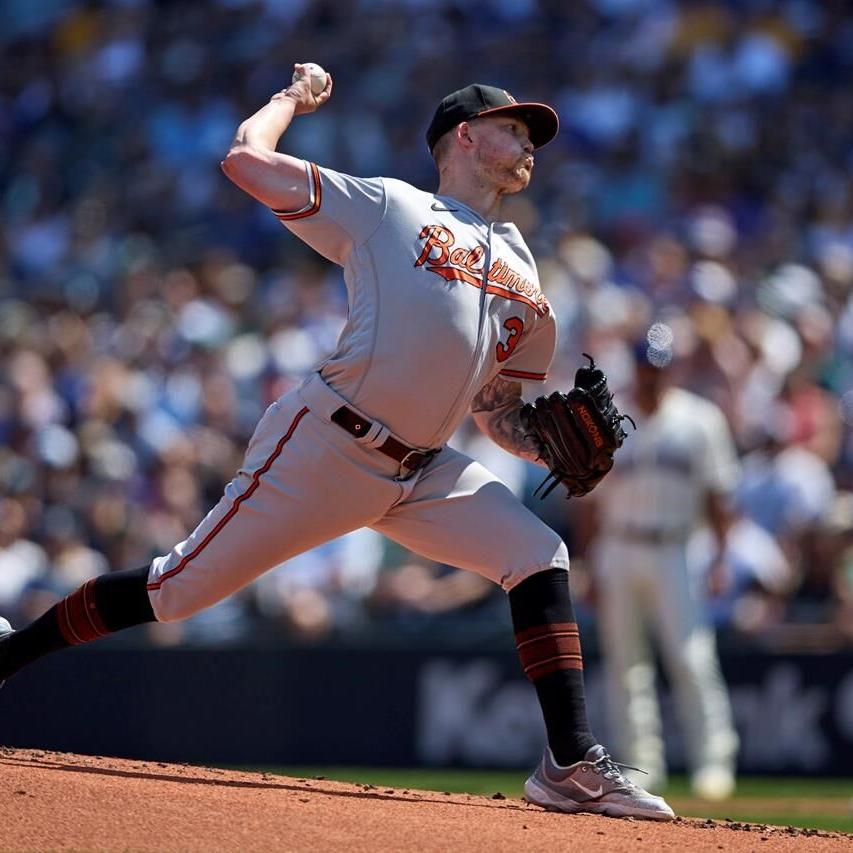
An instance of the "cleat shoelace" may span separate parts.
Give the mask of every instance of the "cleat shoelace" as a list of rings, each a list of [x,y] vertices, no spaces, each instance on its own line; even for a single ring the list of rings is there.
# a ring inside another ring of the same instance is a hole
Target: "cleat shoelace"
[[[647,772],[637,767],[614,761],[609,754],[605,753],[602,757],[591,763],[592,770],[606,778],[615,781],[634,787],[634,784],[622,774],[620,768],[630,769],[645,774]]]

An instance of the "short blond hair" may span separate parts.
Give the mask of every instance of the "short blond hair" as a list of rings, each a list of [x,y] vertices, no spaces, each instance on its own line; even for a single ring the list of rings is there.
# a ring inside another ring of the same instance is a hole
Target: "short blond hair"
[[[453,137],[456,128],[454,127],[441,136],[436,142],[431,152],[436,165],[440,166],[442,161],[450,151],[452,145]]]

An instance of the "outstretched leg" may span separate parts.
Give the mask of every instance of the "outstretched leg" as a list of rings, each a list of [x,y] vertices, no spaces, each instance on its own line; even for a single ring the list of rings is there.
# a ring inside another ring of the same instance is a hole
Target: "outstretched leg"
[[[627,780],[591,732],[587,718],[579,635],[569,588],[568,552],[560,537],[517,500],[510,490],[485,468],[452,448],[446,448],[412,485],[410,493],[373,527],[414,551],[439,562],[474,571],[500,584],[508,592],[519,654],[526,675],[534,684],[545,720],[549,744],[542,761],[524,788],[529,801],[561,811],[584,811],[667,820],[675,816],[667,804]]]
[[[518,652],[525,675],[534,685],[544,717],[550,749],[556,761],[565,766],[580,760],[597,741],[590,728],[587,716],[583,674],[583,661],[579,634],[569,587],[568,571],[554,568],[536,573],[512,588],[508,594]]]
[[[613,816],[629,816],[658,820],[671,820],[675,814],[662,798],[650,794],[627,779],[602,745],[596,742],[587,721],[581,646],[570,593],[568,572],[557,569],[541,571],[522,581],[509,592],[517,646],[525,674],[534,683],[546,724],[549,745],[539,765],[525,784],[525,798],[547,808],[568,812],[586,811]]]
[[[129,627],[156,621],[146,587],[149,570],[147,566],[139,569],[111,573],[88,581],[25,628],[0,638],[0,682],[13,675],[25,666],[50,652],[91,641]]]
[[[223,497],[191,534],[167,555],[155,559],[150,567],[105,575],[86,583],[25,629],[0,638],[0,682],[46,653],[87,642],[144,622],[182,620],[241,589],[265,571],[299,553],[359,527],[382,514],[399,495],[399,486],[380,469],[363,462],[364,453],[341,428],[315,419],[298,395],[294,392],[272,405],[261,419],[248,446],[242,468],[226,487]],[[328,478],[304,476],[312,467],[333,472],[342,495],[360,495],[360,500],[335,500]],[[393,461],[382,457],[390,468]]]

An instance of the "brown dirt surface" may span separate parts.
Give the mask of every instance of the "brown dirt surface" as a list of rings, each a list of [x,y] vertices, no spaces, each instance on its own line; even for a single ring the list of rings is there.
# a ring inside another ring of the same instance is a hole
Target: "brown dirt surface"
[[[667,824],[593,816],[548,813],[522,800],[391,788],[189,766],[0,747],[0,851],[349,851],[360,853],[424,851],[557,851],[561,850],[606,851],[774,851],[853,851],[853,834],[683,818]]]

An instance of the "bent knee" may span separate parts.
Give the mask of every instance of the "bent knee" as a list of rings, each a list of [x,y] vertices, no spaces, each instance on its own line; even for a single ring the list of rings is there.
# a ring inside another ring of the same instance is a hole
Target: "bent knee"
[[[178,594],[178,589],[167,589],[165,586],[148,592],[153,612],[158,622],[166,623],[182,621],[196,614],[208,605],[200,602],[191,597]]]
[[[570,561],[567,547],[563,541],[554,533],[554,540],[548,549],[548,553],[528,565],[508,572],[501,579],[501,585],[505,592],[508,592],[520,583],[538,572],[555,569],[569,570]]]

